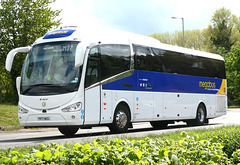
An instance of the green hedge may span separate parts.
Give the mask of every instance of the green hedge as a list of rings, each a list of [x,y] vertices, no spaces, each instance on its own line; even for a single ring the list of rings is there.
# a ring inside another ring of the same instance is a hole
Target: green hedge
[[[223,146],[223,150],[228,156],[228,158],[231,158],[233,153],[238,149],[240,149],[240,131],[239,126],[231,126],[233,127],[229,127],[225,128],[226,130],[219,131],[217,137],[218,135],[219,141],[220,142],[221,142],[224,147]]]
[[[39,150],[33,149],[29,154],[22,154],[16,151],[12,151],[9,149],[4,155],[0,156],[0,164],[72,164],[144,164],[170,164],[174,165],[187,164],[193,165],[222,164],[233,164],[240,163],[240,150],[235,149],[235,150],[229,159],[228,156],[223,150],[225,142],[219,143],[218,137],[216,136],[209,140],[201,140],[196,137],[189,137],[186,132],[182,132],[180,136],[183,136],[182,140],[177,141],[173,141],[147,138],[143,140],[131,140],[123,139],[125,140],[117,139],[111,140],[107,143],[101,139],[97,139],[92,143],[83,145],[78,143],[74,144],[72,148],[67,148],[63,145],[58,145],[53,143],[48,145],[43,145]]]

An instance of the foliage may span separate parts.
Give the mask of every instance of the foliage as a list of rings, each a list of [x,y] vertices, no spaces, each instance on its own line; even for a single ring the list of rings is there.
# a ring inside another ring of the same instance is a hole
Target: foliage
[[[201,139],[210,139],[213,137],[217,137],[218,141],[218,142],[222,144],[224,153],[230,158],[237,149],[240,149],[240,138],[239,134],[240,130],[240,126],[238,125],[234,125],[236,126],[226,126],[220,127],[216,129],[210,131],[209,129],[202,129],[197,131],[192,131],[188,132],[188,134],[193,136],[197,134],[197,136]]]
[[[211,24],[209,24],[208,28],[200,30],[185,30],[185,47],[187,48],[204,51],[215,53],[217,53],[217,52],[220,47],[224,48],[228,52],[231,50],[232,46],[240,46],[240,21],[236,16],[231,13],[231,11],[223,7],[215,11],[213,15],[211,20]],[[162,42],[163,43],[174,45],[182,46],[182,31],[177,31],[173,33],[165,32],[167,33],[155,33],[150,35],[150,36],[155,38]]]
[[[231,51],[230,50],[235,41],[234,42],[231,38],[233,32],[234,22],[237,22],[237,17],[234,15],[232,15],[230,10],[223,7],[216,11],[212,17],[211,21],[212,23],[213,24],[209,25],[208,29],[210,32],[210,39],[212,42],[214,46],[216,46],[217,50],[220,47],[224,47],[227,51]]]
[[[183,139],[176,141],[147,138],[139,140],[115,139],[108,141],[107,143],[101,139],[96,139],[93,143],[85,144],[76,143],[70,148],[64,147],[66,146],[52,143],[48,145],[43,145],[39,149],[32,148],[30,153],[23,154],[17,151],[8,150],[0,156],[0,163],[5,164],[167,164],[177,165],[184,164],[202,165],[209,164],[232,164],[240,162],[240,151],[237,147],[229,159],[224,152],[225,142],[221,143],[221,141],[217,136],[213,136],[208,140],[202,140],[195,136],[191,137],[185,132],[180,133]],[[236,138],[232,136],[232,138]]]
[[[9,131],[10,130],[14,130],[20,128],[20,126],[18,120],[18,107],[13,105],[7,105],[1,104],[0,107],[0,121],[1,131],[5,131],[5,130]]]
[[[1,97],[9,95],[17,95],[15,88],[15,81],[16,77],[20,75],[21,70],[25,55],[20,55],[16,56],[13,65],[12,70],[10,75],[4,68],[6,56],[8,52],[14,48],[27,46],[32,44],[36,39],[42,36],[50,29],[59,25],[61,20],[54,20],[59,15],[60,11],[52,11],[49,5],[56,0],[1,0],[0,17],[0,64],[0,69],[1,73],[0,78],[0,89],[5,91],[5,94]]]
[[[238,104],[239,106],[240,102],[240,49],[236,48],[234,48],[232,52],[230,52],[225,55],[226,69],[227,77],[228,81],[227,86],[228,84],[228,97],[231,101],[231,103]]]
[[[226,131],[220,131],[218,135],[218,138],[220,142],[221,142],[224,147],[223,148],[224,153],[226,153],[230,159],[234,153],[237,149],[240,149],[240,142],[239,129],[236,127],[231,127]],[[240,156],[240,150],[235,154],[238,154]],[[240,161],[240,157],[239,158],[238,160]]]
[[[198,50],[204,50],[203,38],[202,31],[200,30],[186,30],[184,33],[184,35],[185,43],[184,43],[186,48],[188,48]],[[150,36],[157,39],[163,43],[180,46],[184,45],[182,44],[183,36],[182,31],[176,31],[173,33],[166,32],[164,33],[155,33],[148,36]]]

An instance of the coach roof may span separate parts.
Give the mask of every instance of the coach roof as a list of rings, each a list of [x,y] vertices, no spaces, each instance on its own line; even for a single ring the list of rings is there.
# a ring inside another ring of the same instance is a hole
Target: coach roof
[[[204,57],[217,59],[220,60],[225,60],[219,55],[185,48],[166,44],[161,43],[160,41],[154,38],[147,36],[137,34],[118,30],[107,28],[101,28],[89,27],[84,29],[82,28],[61,29],[52,31],[47,33],[41,38],[37,40],[35,44],[43,43],[45,42],[64,41],[68,41],[72,40],[79,41],[86,43],[86,45],[91,45],[92,46],[100,44],[133,44],[156,48],[172,51],[187,54]]]

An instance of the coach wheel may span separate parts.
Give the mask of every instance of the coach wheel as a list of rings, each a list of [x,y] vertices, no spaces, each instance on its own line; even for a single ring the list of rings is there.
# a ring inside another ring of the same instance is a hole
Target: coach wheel
[[[204,125],[206,118],[205,108],[201,103],[198,107],[197,114],[195,121],[196,125]]]
[[[152,127],[157,129],[162,128],[166,128],[168,124],[167,122],[163,121],[151,121],[150,123]]]
[[[206,112],[205,108],[203,104],[200,104],[198,107],[196,117],[194,120],[191,120],[187,121],[187,125],[192,126],[197,126],[204,125],[204,124],[206,120]]]
[[[79,127],[77,126],[61,126],[63,127],[58,127],[58,130],[63,134],[67,136],[73,136],[79,129]]]
[[[117,106],[114,116],[113,122],[110,126],[109,124],[109,128],[111,132],[112,133],[123,133],[127,132],[130,122],[130,114],[128,109],[125,105],[121,104]]]

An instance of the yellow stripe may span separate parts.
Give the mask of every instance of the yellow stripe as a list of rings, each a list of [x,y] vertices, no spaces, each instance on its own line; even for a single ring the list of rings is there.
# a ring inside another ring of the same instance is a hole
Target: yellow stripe
[[[226,94],[226,79],[223,79],[222,82],[221,86],[218,92],[216,93],[219,94]]]

